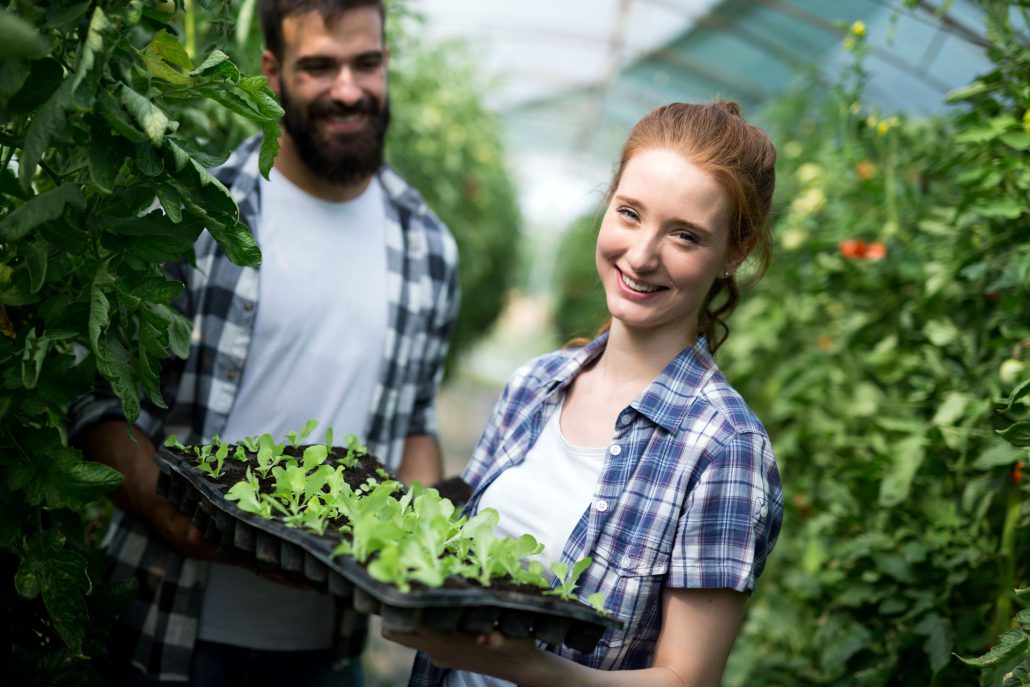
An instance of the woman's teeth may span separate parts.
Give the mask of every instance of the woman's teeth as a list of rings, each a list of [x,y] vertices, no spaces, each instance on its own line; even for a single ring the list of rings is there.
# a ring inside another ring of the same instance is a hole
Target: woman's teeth
[[[647,285],[635,281],[623,272],[622,276],[624,281],[632,290],[644,293],[650,293],[658,291],[660,287]]]

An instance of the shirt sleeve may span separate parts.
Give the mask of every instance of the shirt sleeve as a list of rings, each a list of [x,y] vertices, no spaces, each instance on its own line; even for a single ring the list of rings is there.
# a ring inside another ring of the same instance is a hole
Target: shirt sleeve
[[[726,443],[713,448],[713,454],[687,494],[684,507],[678,523],[667,583],[671,588],[728,588],[743,592],[752,591],[779,534],[783,512],[782,487],[768,437],[759,432],[737,433]]]
[[[459,312],[460,300],[459,268],[456,244],[450,234],[442,230],[442,244],[441,253],[430,258],[443,264],[442,275],[429,331],[426,334],[422,371],[419,377],[407,435],[437,435],[436,399],[444,374],[447,355]],[[426,221],[439,221],[432,218]]]

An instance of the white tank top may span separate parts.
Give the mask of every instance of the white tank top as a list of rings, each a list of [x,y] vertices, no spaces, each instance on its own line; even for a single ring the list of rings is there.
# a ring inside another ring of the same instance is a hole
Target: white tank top
[[[550,573],[551,563],[560,561],[566,543],[576,525],[593,500],[606,456],[606,447],[580,447],[569,444],[561,434],[560,425],[561,406],[551,416],[537,440],[521,464],[507,469],[484,490],[478,508],[493,507],[500,513],[500,520],[494,531],[500,536],[518,537],[528,532],[544,545],[544,551],[536,556]],[[451,671],[446,678],[445,687],[515,687],[513,683],[488,676],[460,671]]]

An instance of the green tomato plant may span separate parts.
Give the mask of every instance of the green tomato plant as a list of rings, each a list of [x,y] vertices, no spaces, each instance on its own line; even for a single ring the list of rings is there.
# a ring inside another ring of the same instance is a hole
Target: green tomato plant
[[[134,593],[134,580],[102,583],[103,560],[94,549],[106,508],[97,501],[121,482],[121,474],[85,459],[69,442],[65,426],[69,406],[101,377],[119,398],[128,420],[137,418],[141,397],[164,406],[159,379],[161,359],[187,355],[191,325],[170,305],[184,285],[166,280],[161,264],[192,255],[192,243],[205,227],[237,264],[256,265],[261,256],[230,195],[206,169],[225,158],[202,148],[190,134],[194,111],[231,111],[267,134],[260,161],[265,174],[274,160],[281,108],[261,77],[245,75],[218,49],[190,55],[168,13],[151,0],[11,0],[0,5],[0,338],[0,479],[6,494],[0,510],[0,572],[10,593],[3,596],[5,677],[51,684],[87,682],[113,616]]]

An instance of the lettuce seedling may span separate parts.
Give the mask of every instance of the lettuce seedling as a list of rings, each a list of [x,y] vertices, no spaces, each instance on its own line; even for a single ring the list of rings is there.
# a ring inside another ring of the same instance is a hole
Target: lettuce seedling
[[[243,511],[256,514],[267,519],[272,517],[272,507],[270,502],[260,494],[260,486],[257,478],[248,467],[245,479],[237,483],[226,492],[225,499],[231,501],[236,501],[239,508]]]
[[[390,481],[380,483],[364,496],[342,505],[347,509],[344,513],[350,523],[341,531],[350,532],[351,542],[344,541],[334,549],[333,555],[350,554],[361,563],[365,563],[371,555],[400,539],[405,531],[401,523],[403,514],[398,500],[392,494],[401,486],[399,482]]]
[[[220,478],[223,465],[229,451],[229,444],[218,442],[218,447],[212,456],[209,452],[204,459],[197,464],[197,468],[206,473],[214,479]],[[217,440],[217,436],[213,440]]]
[[[605,608],[604,604],[605,600],[605,596],[603,592],[596,592],[585,598],[587,604],[603,615],[607,616],[611,616],[611,611]]]
[[[328,449],[323,445],[313,445],[306,448],[303,453],[302,462],[303,468],[308,471],[322,464],[327,460],[328,454]]]
[[[467,521],[462,528],[458,536],[464,545],[460,545],[456,548],[461,554],[466,552],[470,563],[469,576],[475,578],[483,587],[488,587],[492,576],[493,560],[492,551],[494,543],[498,541],[494,534],[494,529],[499,521],[499,514],[494,508],[485,508]]]
[[[238,444],[235,449],[233,456],[234,459],[240,462],[247,462],[248,460],[244,446]]]
[[[356,457],[368,454],[367,448],[360,440],[358,436],[354,434],[347,434],[344,439],[344,444],[347,449],[350,456]]]
[[[294,447],[299,447],[301,441],[311,434],[318,425],[317,420],[309,419],[305,425],[304,429],[299,434],[295,432],[287,432],[287,440],[289,444]]]
[[[502,538],[492,545],[493,567],[510,576],[515,582],[540,587],[548,587],[549,583],[543,575],[544,565],[536,560],[530,561],[527,568],[523,568],[523,561],[530,556],[540,553],[545,547],[531,535],[524,534],[518,538]]]
[[[267,478],[269,472],[281,462],[283,446],[277,445],[269,434],[262,434],[258,440],[257,452],[258,471],[262,477]]]
[[[173,448],[181,452],[187,452],[188,448],[177,440],[175,435],[172,434],[167,437],[163,443],[163,446],[170,448]]]
[[[572,599],[575,589],[579,586],[575,583],[581,575],[592,563],[592,557],[586,557],[576,562],[570,571],[565,563],[559,562],[552,563],[552,570],[559,579],[559,585],[552,589],[543,593],[558,596],[564,600]]]

